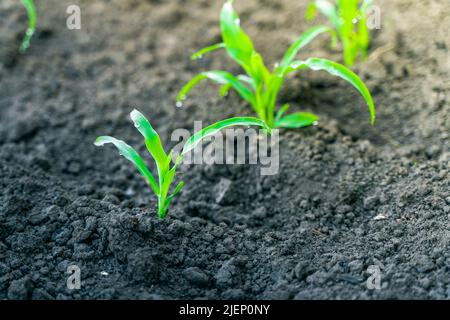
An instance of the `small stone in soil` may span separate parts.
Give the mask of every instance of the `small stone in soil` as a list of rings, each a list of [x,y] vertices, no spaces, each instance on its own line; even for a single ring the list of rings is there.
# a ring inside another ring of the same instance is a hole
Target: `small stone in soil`
[[[209,278],[208,277],[202,270],[197,267],[192,267],[185,269],[183,272],[184,277],[192,284],[201,287],[205,287],[207,286],[209,282]]]

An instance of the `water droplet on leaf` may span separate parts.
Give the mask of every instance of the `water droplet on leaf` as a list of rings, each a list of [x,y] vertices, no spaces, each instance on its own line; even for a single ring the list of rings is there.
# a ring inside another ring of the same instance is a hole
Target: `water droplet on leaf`
[[[183,107],[183,103],[181,101],[177,101],[176,103],[176,107],[180,108]]]

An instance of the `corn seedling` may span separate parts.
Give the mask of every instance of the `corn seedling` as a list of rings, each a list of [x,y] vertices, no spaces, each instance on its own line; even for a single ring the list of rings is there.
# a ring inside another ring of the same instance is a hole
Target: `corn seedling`
[[[308,68],[316,71],[322,70],[339,77],[349,82],[358,90],[365,100],[369,108],[372,125],[375,119],[375,107],[370,93],[363,81],[354,73],[343,65],[326,59],[312,58],[302,61],[294,60],[298,52],[320,34],[330,32],[334,38],[335,31],[325,26],[315,26],[301,35],[286,52],[281,61],[275,65],[271,73],[265,65],[261,55],[256,51],[250,38],[241,28],[239,18],[232,6],[232,0],[228,0],[221,9],[220,24],[223,42],[203,49],[193,55],[191,59],[197,59],[210,52],[220,49],[225,49],[230,57],[242,67],[246,74],[235,76],[225,71],[209,71],[200,73],[192,79],[181,89],[177,99],[177,106],[181,106],[190,90],[205,78],[222,85],[220,92],[222,96],[226,95],[230,89],[234,89],[244,100],[250,104],[257,115],[272,128],[299,128],[313,125],[319,119],[316,115],[306,112],[297,112],[284,116],[289,106],[285,104],[275,113],[278,94],[285,78],[288,74],[294,71]]]
[[[31,39],[35,31],[37,22],[37,16],[36,9],[34,5],[33,0],[22,0],[22,2],[27,11],[28,19],[28,26],[23,40],[20,47],[20,52],[23,53],[27,50],[30,45]]]
[[[363,59],[367,58],[367,54],[370,38],[369,29],[367,23],[367,11],[373,0],[338,0],[334,1],[322,0],[315,0],[309,5],[307,13],[307,19],[312,20],[316,15],[319,10],[330,22],[336,30],[342,44],[345,64],[349,66],[353,65],[359,56]]]
[[[97,146],[103,146],[104,144],[111,143],[118,149],[120,154],[135,165],[139,172],[143,176],[158,199],[158,215],[161,220],[167,215],[169,207],[173,198],[182,188],[184,184],[182,181],[176,186],[173,192],[169,195],[170,188],[175,176],[176,170],[185,155],[192,150],[205,138],[212,135],[225,128],[238,125],[245,126],[249,126],[254,125],[259,126],[270,132],[270,128],[264,122],[259,119],[250,117],[240,117],[232,118],[220,121],[197,132],[188,139],[172,167],[171,166],[173,151],[167,154],[163,147],[159,136],[150,123],[139,111],[133,110],[130,115],[131,118],[139,132],[143,135],[147,149],[154,160],[158,171],[158,182],[146,165],[142,157],[130,146],[123,141],[109,136],[101,136],[97,138],[94,144]]]

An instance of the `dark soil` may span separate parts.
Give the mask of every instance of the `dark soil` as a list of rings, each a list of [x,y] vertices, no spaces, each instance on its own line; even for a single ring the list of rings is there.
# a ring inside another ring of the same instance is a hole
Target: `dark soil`
[[[258,166],[196,165],[184,167],[181,176],[187,186],[174,202],[167,219],[159,222],[155,211],[156,201],[141,177],[112,147],[95,148],[92,141],[100,134],[113,134],[144,151],[143,141],[127,116],[135,106],[149,117],[167,145],[174,128],[193,128],[194,119],[210,123],[232,115],[251,114],[250,108],[233,95],[225,100],[218,97],[215,85],[204,85],[193,92],[183,109],[176,108],[174,102],[178,89],[197,72],[208,69],[229,69],[238,72],[223,53],[214,53],[195,63],[188,58],[193,51],[219,40],[218,15],[223,1],[195,0],[36,1],[39,13],[39,29],[27,54],[17,54],[27,18],[19,0],[1,0],[0,11],[0,299],[156,299],[160,298],[281,299],[450,299],[450,191],[450,153],[449,149],[450,109],[450,6],[448,1],[377,0],[382,9],[382,29],[374,33],[370,60],[355,68],[371,88],[379,111],[376,126],[371,128],[363,101],[348,84],[323,73],[303,72],[287,80],[280,102],[290,102],[294,110],[314,111],[322,118],[318,127],[282,132],[280,174],[261,177]],[[235,1],[243,25],[271,66],[289,45],[308,25],[303,18],[307,1],[292,0],[262,1]],[[340,54],[329,50],[327,36],[323,36],[301,53],[301,57],[318,56],[339,59]],[[82,30],[71,31],[66,28],[66,7],[76,2],[82,7]],[[66,289],[67,267],[74,264],[81,268],[81,290]],[[369,265],[381,267],[381,290],[369,290],[366,285]],[[223,199],[216,199],[219,191],[226,191]],[[229,190],[218,190],[225,180]]]

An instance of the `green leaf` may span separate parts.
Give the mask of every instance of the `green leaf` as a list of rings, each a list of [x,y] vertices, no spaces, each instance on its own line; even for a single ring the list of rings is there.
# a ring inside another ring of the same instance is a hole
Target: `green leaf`
[[[175,175],[177,166],[174,166],[172,169],[168,170],[166,174],[163,178],[162,184],[161,187],[161,197],[164,198],[167,196],[169,189]]]
[[[146,179],[155,194],[158,195],[160,191],[155,179],[151,173],[146,166],[145,162],[137,152],[130,146],[123,141],[109,136],[99,136],[94,143],[97,146],[102,146],[105,144],[110,143],[114,145],[118,149],[120,154],[124,156],[124,157],[135,165],[138,170]]]
[[[252,53],[251,60],[251,71],[252,81],[254,84],[254,86],[258,87],[261,83],[262,82],[267,80],[270,75],[270,73],[264,64],[263,59],[261,55],[255,51]]]
[[[373,125],[375,121],[375,108],[374,104],[373,99],[367,87],[361,79],[352,71],[346,67],[340,64],[326,59],[316,58],[311,58],[304,61],[296,61],[291,64],[286,72],[290,72],[294,70],[308,68],[317,71],[323,70],[333,75],[341,78],[352,84],[359,92],[365,100],[369,108],[370,113],[371,123]]]
[[[169,207],[173,198],[177,195],[184,185],[184,183],[182,180],[177,186],[172,194],[168,197],[167,198],[165,204],[166,212]]]
[[[313,4],[317,10],[318,10],[330,20],[333,25],[337,28],[339,24],[339,19],[337,10],[334,4],[327,0],[314,0]]]
[[[245,75],[239,75],[238,74],[237,79],[243,83],[247,83],[248,84],[253,88],[255,87],[254,82],[252,78]],[[220,88],[220,92],[219,92],[221,97],[225,97],[228,94],[229,90],[233,87],[229,84],[225,84]]]
[[[220,121],[201,130],[192,135],[189,139],[184,146],[181,154],[183,155],[194,149],[197,144],[203,139],[216,133],[225,128],[238,125],[247,126],[255,125],[263,128],[270,133],[271,131],[270,127],[263,121],[259,119],[251,117],[236,117]]]
[[[364,0],[363,5],[362,3],[361,10],[363,15],[366,16],[367,12],[366,11],[368,10],[369,6],[371,6],[373,4],[373,0]]]
[[[249,103],[254,104],[254,96],[250,89],[249,89],[243,84],[235,77],[231,74],[225,71],[207,71],[199,74],[188,82],[180,91],[176,101],[180,102],[183,101],[191,90],[195,86],[201,81],[205,79],[209,79],[217,83],[230,86],[237,91],[240,96]]]
[[[34,5],[33,0],[22,0],[22,2],[27,11],[28,19],[28,25],[24,38],[21,43],[20,50],[23,54],[30,45],[31,39],[33,35],[35,32],[37,21],[37,16],[36,9]]]
[[[276,114],[275,119],[274,118],[275,122],[276,123],[277,123],[288,109],[289,109],[289,104],[284,104],[278,111]]]
[[[251,86],[251,88],[255,89],[255,84],[253,79],[250,77],[246,75],[238,75],[237,77],[241,82],[246,83]]]
[[[160,138],[156,131],[153,128],[150,123],[145,117],[144,115],[135,109],[130,113],[130,116],[135,125],[135,126],[145,139],[145,143],[148,150],[156,162],[159,170],[159,175],[162,175],[164,170],[167,159],[167,155],[164,150],[161,143]]]
[[[241,65],[248,73],[251,73],[251,59],[254,48],[252,41],[245,32],[241,29],[239,17],[232,7],[232,0],[228,0],[224,5],[221,11],[220,20],[221,29],[223,41],[226,45],[226,49],[231,58]]]
[[[308,22],[312,20],[316,17],[317,13],[317,9],[315,4],[316,3],[312,2],[308,4],[305,16]]]
[[[225,43],[217,43],[219,44],[215,44],[202,49],[198,51],[191,56],[191,59],[194,60],[202,58],[203,56],[204,55],[210,52],[226,47]]]
[[[282,118],[275,122],[275,127],[288,128],[292,129],[306,127],[313,125],[318,122],[318,117],[314,114],[306,112],[295,112],[297,113],[290,114]]]
[[[175,195],[179,193],[179,192],[182,188],[184,186],[184,182],[182,181],[181,181],[174,190],[173,194],[169,197],[174,197]]]
[[[334,30],[326,26],[317,26],[308,30],[301,35],[292,45],[286,52],[284,56],[279,65],[279,69],[281,73],[285,70],[294,59],[300,50],[308,44],[313,40],[319,35],[325,32],[330,32],[333,38],[336,38],[336,34]]]

